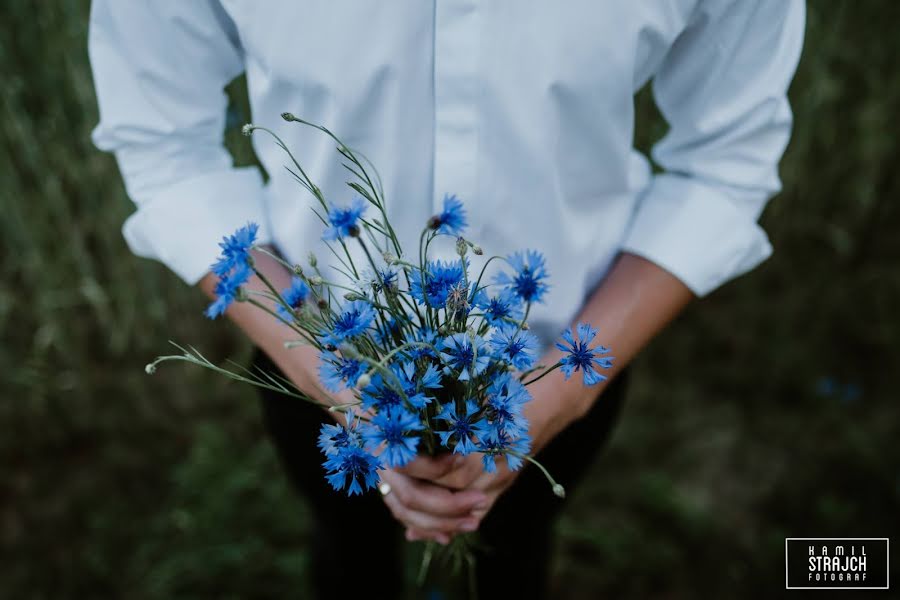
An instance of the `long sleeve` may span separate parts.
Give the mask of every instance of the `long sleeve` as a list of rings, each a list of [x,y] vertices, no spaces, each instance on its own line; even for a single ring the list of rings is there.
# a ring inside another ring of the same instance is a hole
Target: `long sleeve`
[[[781,189],[777,166],[789,139],[792,117],[786,94],[800,56],[806,11],[802,0],[700,1],[691,22],[670,50],[655,77],[653,87],[655,100],[670,126],[668,134],[653,148],[652,157],[665,171],[655,176],[638,204],[622,249],[646,257],[677,276],[696,294],[703,296],[727,281],[757,266],[773,252],[769,240],[757,221],[768,199]]]
[[[163,262],[188,283],[195,283],[206,273],[218,250],[217,241],[250,219],[260,223],[262,241],[268,241],[261,176],[256,168],[235,169],[222,141],[227,100],[223,87],[243,69],[241,50],[234,27],[217,2],[210,0],[93,0],[90,19],[89,50],[101,119],[92,136],[98,148],[114,152],[129,195],[138,208],[124,224],[123,233],[133,253]]]

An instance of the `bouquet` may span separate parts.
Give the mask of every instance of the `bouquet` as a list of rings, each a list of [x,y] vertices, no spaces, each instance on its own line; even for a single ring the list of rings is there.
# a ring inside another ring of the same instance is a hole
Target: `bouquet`
[[[319,440],[326,480],[336,491],[355,496],[378,486],[378,469],[405,465],[420,455],[481,453],[484,471],[493,472],[501,459],[511,471],[531,462],[544,473],[554,494],[563,498],[565,491],[531,455],[531,441],[523,407],[532,399],[526,387],[558,368],[567,378],[580,371],[585,386],[607,379],[598,370],[612,367],[608,347],[591,346],[597,332],[587,323],[566,330],[557,346],[565,356],[553,365],[537,365],[539,343],[526,322],[532,305],[541,302],[548,290],[548,275],[543,256],[534,249],[485,259],[479,270],[472,269],[473,256],[482,257],[483,248],[464,236],[468,221],[463,203],[453,195],[444,196],[443,209],[424,224],[414,256],[404,251],[386,214],[384,193],[372,165],[325,128],[285,113],[283,119],[316,128],[333,139],[351,177],[348,184],[357,197],[346,206],[331,204],[274,132],[254,125],[244,125],[243,133],[266,132],[285,150],[292,163],[287,168],[316,201],[313,211],[323,224],[323,238],[336,261],[324,270],[312,253],[306,266],[291,264],[255,244],[258,226],[250,223],[223,239],[221,256],[211,269],[218,277],[215,300],[205,312],[210,319],[219,316],[234,302],[250,302],[291,328],[298,338],[289,345],[309,345],[319,351],[320,398],[328,399],[324,407],[345,417],[338,422],[322,424]],[[201,365],[238,380],[320,404],[285,378],[269,373],[230,370],[211,363],[193,348],[179,348],[183,354],[160,357],[146,367],[151,373],[161,361],[179,360]],[[251,250],[268,253],[293,273],[290,287],[279,291],[255,267]],[[428,249],[438,236],[455,236],[455,260],[431,260]],[[255,272],[269,289],[264,293],[250,293],[242,287]],[[351,389],[354,401],[340,403],[329,394]],[[485,277],[488,266],[495,261],[505,267],[489,279]]]

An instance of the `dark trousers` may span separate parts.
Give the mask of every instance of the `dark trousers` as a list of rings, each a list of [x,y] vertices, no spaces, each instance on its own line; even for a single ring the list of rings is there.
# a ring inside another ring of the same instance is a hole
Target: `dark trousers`
[[[320,408],[306,402],[263,390],[262,405],[265,423],[285,470],[293,485],[309,502],[313,512],[312,583],[318,598],[336,598],[375,597],[389,600],[404,598],[402,529],[391,515],[377,491],[351,498],[334,491],[325,481],[321,454],[316,445],[319,426],[328,418]],[[497,501],[480,526],[479,533],[484,550],[478,553],[476,574],[479,599],[500,598],[537,599],[546,597],[553,524],[565,503],[551,493],[550,485],[537,468],[529,466]],[[571,425],[542,450],[536,457],[565,488],[568,496],[574,492],[612,431],[624,400],[627,374],[623,373],[608,386],[586,416]],[[254,365],[270,372],[279,372],[267,356],[258,351]]]

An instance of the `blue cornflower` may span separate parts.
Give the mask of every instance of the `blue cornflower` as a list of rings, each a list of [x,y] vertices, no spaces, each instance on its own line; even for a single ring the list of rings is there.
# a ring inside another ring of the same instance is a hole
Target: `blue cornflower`
[[[373,417],[370,424],[363,431],[363,436],[369,444],[368,448],[372,450],[384,444],[384,448],[381,457],[389,467],[401,467],[412,461],[416,456],[416,451],[420,438],[415,435],[407,435],[413,432],[421,431],[423,427],[417,416],[399,407],[385,411],[380,412]]]
[[[362,294],[368,296],[373,292],[376,294],[384,290],[396,291],[398,288],[398,271],[392,267],[386,266],[374,270],[370,268],[365,269],[361,274],[356,286]]]
[[[325,351],[320,354],[319,376],[324,386],[333,393],[337,393],[344,387],[353,388],[361,375],[367,371],[367,366],[364,362],[344,357],[333,352]]]
[[[567,380],[575,372],[582,370],[584,385],[592,385],[608,379],[595,369],[594,365],[607,369],[612,367],[612,357],[597,357],[610,352],[609,348],[599,345],[592,349],[588,347],[598,333],[588,323],[577,324],[577,340],[573,334],[572,328],[566,329],[562,336],[567,345],[556,343],[556,347],[568,354],[561,361],[561,368]]]
[[[317,444],[320,449],[326,457],[334,456],[341,450],[349,446],[359,446],[361,443],[361,438],[359,433],[352,425],[354,419],[352,412],[348,412],[347,419],[351,425],[349,428],[339,424],[322,424]]]
[[[376,487],[379,480],[377,472],[382,466],[381,461],[362,447],[355,445],[349,445],[338,450],[335,454],[328,456],[323,465],[327,471],[326,480],[334,489],[339,491],[346,488],[349,496],[360,494],[367,489]]]
[[[543,295],[550,288],[543,280],[548,276],[546,271],[544,258],[539,252],[532,250],[517,252],[507,257],[508,262],[515,272],[512,276],[504,272],[499,273],[495,278],[495,282],[509,287],[519,298],[528,303],[535,302],[542,302]]]
[[[407,362],[400,364],[395,364],[391,366],[392,372],[396,375],[407,398],[408,404],[418,409],[422,408],[432,400],[423,392],[418,390],[424,388],[434,388],[441,387],[439,375],[435,378],[436,371],[433,366],[429,365],[429,367],[421,377],[416,375],[416,366],[414,362]]]
[[[483,310],[485,319],[490,325],[495,326],[501,323],[508,323],[511,321],[519,321],[523,318],[524,314],[519,297],[515,293],[512,289],[506,288],[501,291],[499,295],[488,299],[477,305]]]
[[[232,235],[224,237],[219,245],[222,250],[221,255],[211,267],[211,271],[221,278],[237,267],[247,266],[250,251],[256,239],[259,227],[256,223],[251,222],[235,231]]]
[[[346,305],[340,315],[335,318],[330,332],[322,338],[323,343],[338,346],[343,342],[364,333],[375,319],[375,311],[370,303],[363,301],[353,301]]]
[[[514,438],[528,432],[529,424],[523,413],[523,406],[531,400],[531,395],[520,381],[507,372],[499,376],[492,382],[487,391],[487,405],[490,410],[490,427],[506,434]]]
[[[245,262],[237,264],[231,272],[221,275],[219,280],[216,284],[214,290],[216,297],[215,301],[209,305],[205,312],[206,316],[211,319],[215,319],[226,311],[226,310],[236,299],[241,286],[248,280],[252,273],[251,267]]]
[[[211,271],[220,278],[214,289],[216,300],[204,311],[207,317],[213,319],[224,313],[230,304],[234,302],[239,292],[239,288],[248,280],[252,273],[252,269],[249,263],[250,252],[256,239],[259,226],[255,223],[249,223],[237,230],[232,235],[224,237],[219,245],[222,250],[221,255],[211,267]]]
[[[475,450],[475,446],[472,440],[480,422],[475,419],[479,410],[477,403],[472,400],[466,400],[464,413],[458,413],[454,401],[444,405],[442,411],[434,418],[448,422],[448,431],[437,431],[443,445],[449,448],[455,442],[452,452],[466,455]]]
[[[483,467],[486,472],[493,474],[496,470],[496,455],[501,454],[505,455],[508,468],[513,471],[518,470],[522,466],[524,461],[522,457],[531,451],[531,438],[527,434],[514,437],[503,431],[496,428],[489,428],[479,427],[479,436],[478,451],[483,452]]]
[[[443,352],[445,362],[451,370],[459,371],[458,380],[467,382],[471,377],[476,376],[483,372],[490,362],[490,358],[484,339],[477,335],[470,338],[467,333],[457,333],[445,338]]]
[[[435,347],[439,352],[442,347],[442,342],[437,333],[433,330],[429,328],[417,329],[412,333],[406,335],[404,339],[404,343],[419,342],[423,342]],[[424,357],[437,358],[437,354],[430,347],[417,345],[408,348],[403,351],[406,354],[414,361]]]
[[[307,285],[300,277],[292,277],[290,286],[282,291],[282,296],[285,302],[291,307],[291,312],[280,303],[277,307],[277,312],[286,320],[291,320],[294,316],[292,312],[301,308],[308,298],[310,293],[310,289]]]
[[[420,270],[413,271],[410,284],[410,294],[419,304],[427,304],[433,308],[441,309],[445,306],[450,292],[453,288],[460,284],[463,279],[465,266],[462,260],[455,260],[446,262],[432,261],[427,264],[424,275]]]
[[[375,373],[371,378],[370,384],[362,389],[360,396],[363,408],[367,410],[374,409],[378,411],[384,411],[394,407],[403,407],[403,398],[399,391],[385,381],[384,376],[380,373]]]
[[[527,370],[533,365],[539,344],[536,336],[529,331],[520,329],[517,325],[506,323],[496,330],[493,334],[490,343],[497,357],[512,364],[517,370]]]
[[[332,241],[349,236],[354,236],[359,234],[359,226],[357,222],[365,211],[366,207],[365,201],[361,198],[355,198],[349,207],[338,207],[332,204],[327,215],[327,219],[330,225],[325,231],[323,235],[323,240]]]
[[[460,235],[467,226],[466,212],[462,202],[454,195],[445,194],[443,201],[443,208],[442,212],[431,219],[430,224],[431,228],[437,230],[438,233],[450,235]]]
[[[380,460],[363,448],[363,441],[359,428],[359,421],[350,410],[347,414],[347,425],[323,424],[320,430],[318,445],[326,458],[323,465],[327,471],[326,479],[335,490],[347,489],[348,495],[361,494],[365,489],[374,488],[378,481],[377,470],[382,467]]]

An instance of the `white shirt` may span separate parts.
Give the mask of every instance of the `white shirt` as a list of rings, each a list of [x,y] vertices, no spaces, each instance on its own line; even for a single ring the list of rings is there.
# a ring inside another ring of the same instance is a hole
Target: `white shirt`
[[[532,309],[532,320],[557,331],[568,323],[620,250],[640,255],[667,269],[700,296],[758,265],[772,250],[757,220],[768,199],[781,188],[776,166],[788,142],[792,119],[786,92],[801,52],[805,13],[803,0],[573,0],[554,2],[510,0],[268,0],[93,0],[89,46],[101,113],[93,138],[99,148],[115,152],[129,195],[138,207],[124,225],[125,239],[136,254],[161,260],[189,284],[201,279],[216,256],[220,238],[250,220],[260,222],[262,240],[274,243],[291,262],[301,262],[312,248],[325,263],[331,255],[320,247],[323,227],[310,209],[314,201],[283,167],[288,159],[269,137],[255,133],[253,146],[270,179],[266,185],[256,168],[234,168],[222,142],[226,104],[223,86],[246,70],[253,122],[276,130],[332,202],[341,205],[353,199],[333,143],[313,130],[281,120],[284,110],[328,127],[379,167],[393,224],[411,257],[415,255],[419,231],[447,192],[456,194],[467,204],[470,237],[491,255],[532,247],[545,253],[552,286],[544,305]],[[662,172],[654,175],[646,158],[633,149],[634,93],[652,78],[655,100],[671,128],[651,153]]]

